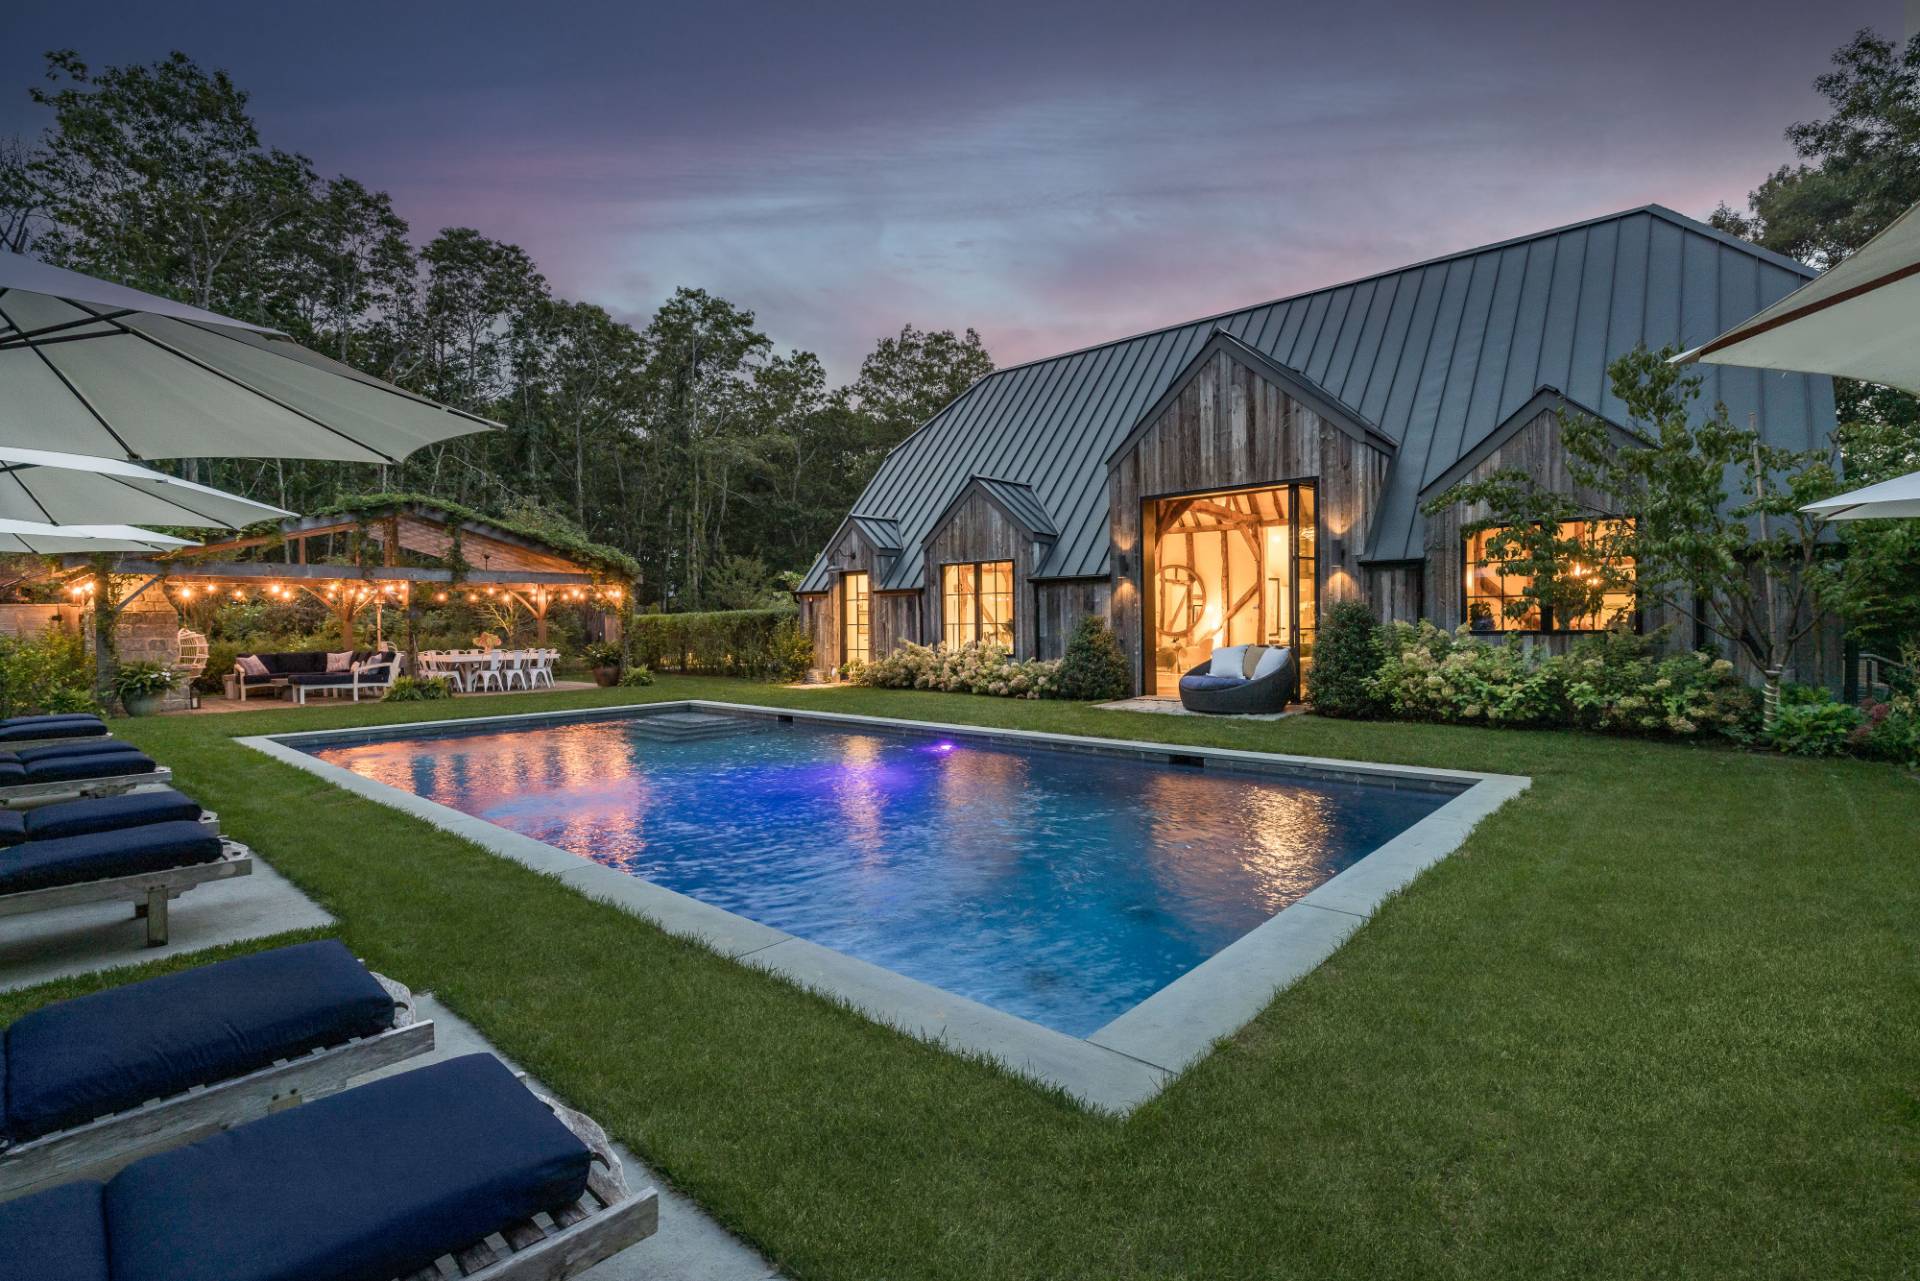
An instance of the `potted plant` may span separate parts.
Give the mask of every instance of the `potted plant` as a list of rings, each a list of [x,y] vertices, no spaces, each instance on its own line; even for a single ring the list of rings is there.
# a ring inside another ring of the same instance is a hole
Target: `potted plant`
[[[619,682],[623,657],[622,648],[618,645],[606,642],[595,642],[584,647],[583,654],[592,669],[593,678],[598,686],[611,687]]]
[[[150,715],[160,710],[167,695],[177,683],[177,677],[170,667],[159,662],[128,662],[119,667],[112,680],[112,691],[130,716]]]

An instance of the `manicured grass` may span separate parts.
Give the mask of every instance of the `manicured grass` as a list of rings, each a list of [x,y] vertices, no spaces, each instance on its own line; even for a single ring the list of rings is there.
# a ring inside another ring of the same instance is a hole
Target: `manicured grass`
[[[958,696],[849,690],[797,691],[666,678],[650,690],[157,720],[115,726],[174,767],[180,785],[221,811],[223,822],[341,918],[344,937],[375,966],[442,997],[797,1278],[1916,1276],[1920,1229],[1920,785],[1892,768],[1567,735],[1320,721],[1235,724]],[[1536,783],[1244,1031],[1126,1122],[1091,1114],[1001,1073],[902,1037],[420,824],[230,743],[229,735],[691,696],[1529,774]],[[81,985],[0,997],[0,1020]]]

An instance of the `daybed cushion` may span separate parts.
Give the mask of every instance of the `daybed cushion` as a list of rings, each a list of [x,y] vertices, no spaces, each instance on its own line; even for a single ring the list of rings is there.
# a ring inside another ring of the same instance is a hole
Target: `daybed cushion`
[[[1218,677],[1244,678],[1244,658],[1248,646],[1240,645],[1214,650],[1207,675]]]
[[[89,756],[138,750],[123,740],[95,738],[47,745],[0,753],[0,757],[26,763],[61,758]]]
[[[350,671],[336,673],[296,673],[287,678],[290,684],[307,687],[322,686],[347,686],[353,684],[354,676]]]
[[[50,840],[34,840],[0,851],[0,893],[14,893],[210,862],[222,856],[220,837],[209,833],[205,823],[178,821]]]
[[[7,1081],[6,1136],[19,1141],[265,1067],[277,1060],[382,1031],[392,1025],[395,1002],[339,940],[323,940],[270,950],[60,1002],[26,1015],[6,1029]]]
[[[62,1185],[28,1197],[0,1204],[0,1279],[7,1281],[110,1281],[103,1207],[103,1185],[92,1180]]]
[[[1238,676],[1223,676],[1203,673],[1183,676],[1178,684],[1182,690],[1197,691],[1212,691],[1238,687],[1248,683],[1245,678]]]
[[[0,729],[8,729],[44,725],[57,726],[64,723],[88,723],[104,727],[104,721],[97,714],[86,712],[72,712],[17,716],[0,719]]]
[[[119,1173],[106,1188],[105,1210],[114,1281],[382,1281],[410,1274],[441,1256],[535,1213],[568,1204],[584,1192],[590,1152],[492,1055],[469,1055],[376,1081],[142,1160]]]
[[[58,739],[78,741],[106,736],[108,732],[106,725],[97,719],[85,719],[56,721],[12,726],[0,724],[0,744],[46,739]]]
[[[114,796],[67,801],[24,811],[0,811],[0,846],[22,840],[44,840],[139,827],[162,822],[199,820],[204,810],[190,798],[170,787],[143,792],[132,792]],[[12,836],[16,823],[20,834]]]
[[[64,756],[27,762],[0,759],[0,786],[95,779],[155,772],[157,766],[153,759],[129,749],[121,751],[88,755]]]

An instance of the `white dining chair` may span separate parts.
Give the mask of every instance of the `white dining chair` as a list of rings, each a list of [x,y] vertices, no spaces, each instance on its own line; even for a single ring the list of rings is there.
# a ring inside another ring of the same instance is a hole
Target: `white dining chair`
[[[543,681],[548,688],[554,688],[553,663],[557,655],[557,650],[542,648],[531,652],[531,661],[528,668],[529,689],[536,687]]]
[[[516,680],[522,689],[530,688],[526,668],[528,656],[526,651],[505,651],[502,655],[502,670],[503,687],[510,690],[514,687]]]
[[[496,650],[488,653],[486,662],[474,664],[471,669],[475,689],[502,689],[501,660],[501,652]]]

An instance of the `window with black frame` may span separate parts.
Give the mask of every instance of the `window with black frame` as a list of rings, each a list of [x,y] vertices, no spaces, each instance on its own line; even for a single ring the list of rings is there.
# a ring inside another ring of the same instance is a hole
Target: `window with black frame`
[[[1013,649],[1013,566],[1010,560],[946,564],[942,568],[942,642],[951,649],[975,642],[999,645],[1009,650]]]
[[[1591,557],[1571,556],[1564,572],[1576,581],[1604,574],[1605,582],[1596,606],[1583,613],[1571,613],[1529,595],[1535,579],[1514,569],[1524,553],[1510,545],[1503,556],[1495,543],[1506,527],[1495,527],[1469,534],[1464,543],[1466,616],[1472,632],[1483,634],[1514,632],[1555,633],[1599,632],[1635,616],[1636,603],[1632,587],[1634,567],[1631,557],[1606,555],[1600,550],[1621,525],[1618,521],[1578,520],[1558,524],[1554,537],[1557,543],[1595,548]]]

